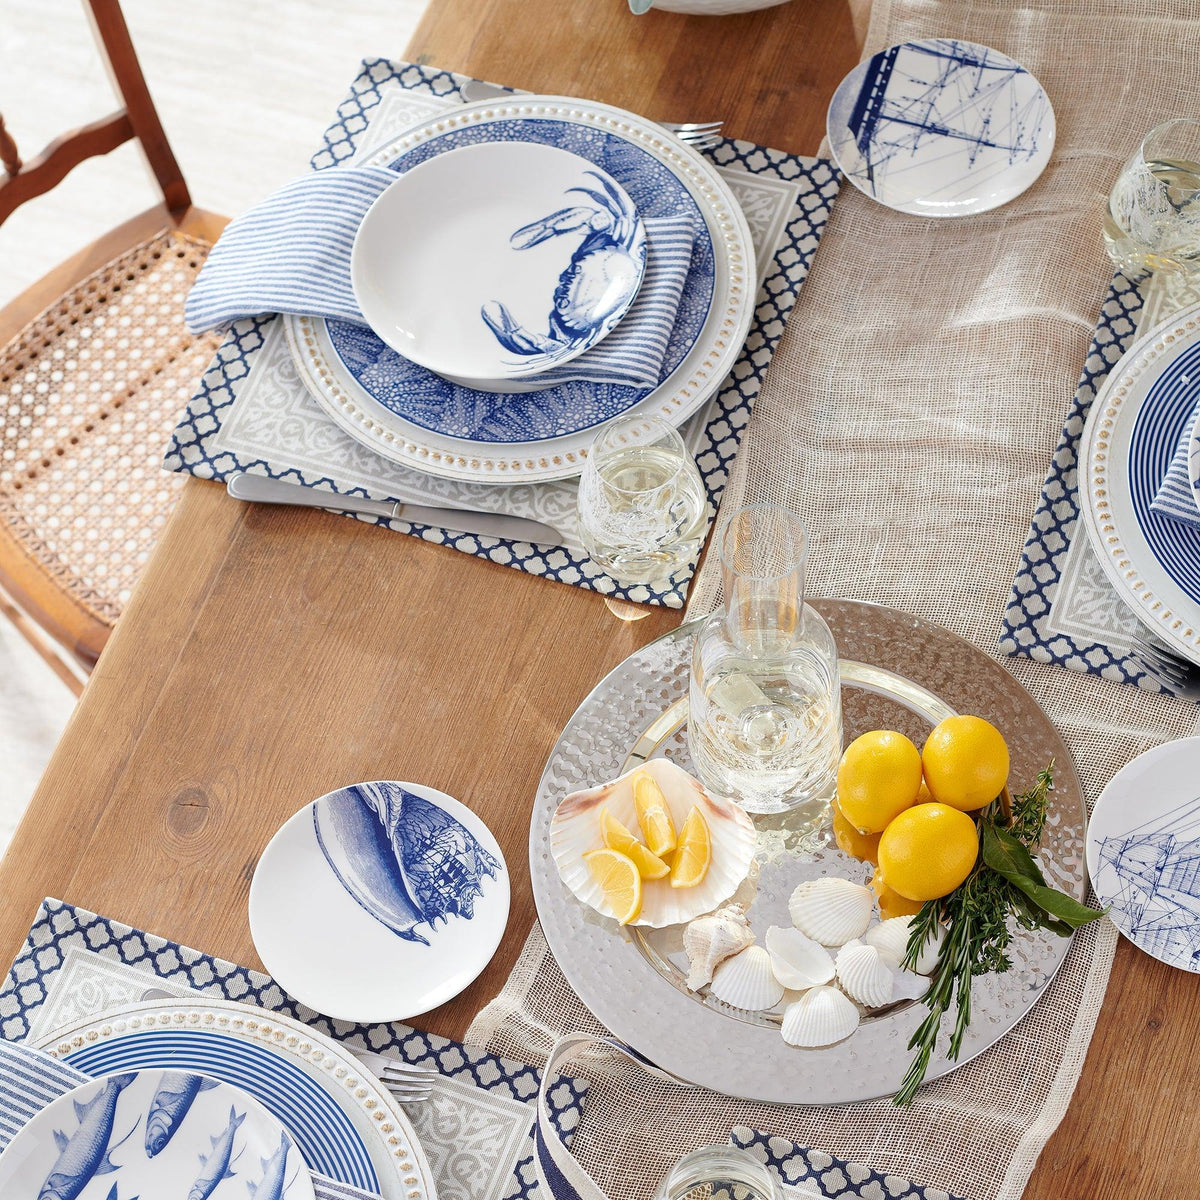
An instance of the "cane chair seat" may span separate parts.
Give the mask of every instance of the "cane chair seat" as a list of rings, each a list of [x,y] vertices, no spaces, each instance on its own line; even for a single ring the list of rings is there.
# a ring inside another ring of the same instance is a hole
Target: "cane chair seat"
[[[31,322],[0,353],[0,582],[82,659],[96,659],[171,511],[183,478],[160,467],[166,439],[218,345],[215,335],[191,336],[183,323],[184,300],[210,248],[210,242],[167,227],[81,280]]]

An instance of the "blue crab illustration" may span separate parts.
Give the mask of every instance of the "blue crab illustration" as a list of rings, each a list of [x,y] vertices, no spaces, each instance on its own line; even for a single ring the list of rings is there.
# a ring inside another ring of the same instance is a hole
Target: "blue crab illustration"
[[[481,306],[481,316],[503,347],[517,354],[561,356],[594,338],[598,329],[630,303],[640,284],[646,256],[645,234],[630,199],[598,172],[586,171],[601,184],[602,191],[580,185],[566,190],[587,196],[596,203],[564,208],[514,231],[509,242],[517,250],[528,249],[554,237],[584,231],[585,236],[558,280],[548,321],[548,333],[540,334],[518,323],[502,302],[490,301]]]

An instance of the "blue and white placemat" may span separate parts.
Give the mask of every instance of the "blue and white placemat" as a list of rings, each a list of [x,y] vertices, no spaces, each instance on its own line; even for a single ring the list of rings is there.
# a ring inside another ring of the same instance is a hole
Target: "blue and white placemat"
[[[349,495],[399,499],[406,502],[504,512],[546,522],[566,531],[565,545],[547,547],[380,519],[375,523],[530,573],[628,600],[679,608],[684,604],[692,572],[665,587],[620,587],[587,558],[575,533],[575,481],[514,487],[490,487],[431,477],[383,459],[342,432],[308,394],[298,377],[279,318],[258,318],[234,324],[172,437],[165,456],[166,468],[220,481],[244,471],[288,479]],[[791,155],[744,141],[725,139],[709,154],[746,213],[760,267],[759,290],[754,320],[743,352],[719,392],[682,429],[686,443],[697,461],[714,514],[761,384],[810,265],[840,183],[830,160]],[[415,64],[366,59],[311,165],[319,171],[346,160],[403,128],[461,102],[469,77]]]
[[[256,1006],[299,1019],[334,1039],[437,1070],[432,1100],[405,1107],[433,1170],[440,1200],[530,1200],[538,1194],[533,1129],[541,1075],[536,1068],[399,1024],[364,1026],[332,1021],[297,1004],[268,976],[53,899],[46,899],[0,990],[0,1036],[9,1041],[36,1042],[55,1029],[88,1016],[142,1001],[150,990],[156,995],[204,995]],[[561,1075],[547,1094],[549,1120],[568,1144],[582,1112],[587,1084]]]

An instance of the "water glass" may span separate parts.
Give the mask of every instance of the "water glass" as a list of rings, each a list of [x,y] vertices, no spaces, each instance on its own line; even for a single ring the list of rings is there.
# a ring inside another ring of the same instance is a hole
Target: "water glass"
[[[578,511],[581,536],[590,558],[621,584],[647,584],[668,580],[698,555],[706,523],[707,499],[700,475],[679,434],[665,422],[655,417],[628,416],[611,421],[600,430],[592,445],[578,490]]]
[[[769,1169],[746,1151],[730,1145],[700,1147],[681,1158],[668,1173],[655,1195],[655,1200],[777,1200],[777,1190]]]

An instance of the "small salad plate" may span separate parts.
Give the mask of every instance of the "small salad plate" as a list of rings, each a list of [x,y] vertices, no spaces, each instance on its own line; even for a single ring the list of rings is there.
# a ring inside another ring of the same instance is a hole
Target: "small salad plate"
[[[111,1200],[175,1196],[205,1197],[224,1194],[233,1179],[258,1200],[314,1200],[311,1176],[298,1148],[283,1126],[260,1103],[230,1084],[194,1073],[154,1069],[102,1076],[55,1099],[18,1132],[0,1158],[0,1195],[7,1197],[74,1197],[84,1195]]]
[[[399,177],[371,206],[354,239],[351,273],[355,294],[367,323],[389,346],[408,359],[460,384],[498,389],[538,385],[534,376],[577,357],[613,330],[635,298],[644,274],[647,250],[645,228],[629,195],[609,174],[576,154],[550,146],[516,140],[464,146],[428,160]]]
[[[1048,163],[1055,140],[1055,118],[1049,99],[1037,79],[1013,59],[985,46],[952,39],[926,39],[893,45],[859,64],[840,84],[827,111],[827,135],[839,168],[858,189],[887,207],[911,214],[936,218],[982,213],[1010,201],[1031,186]]]
[[[464,805],[435,789],[415,784],[380,781],[349,786],[322,797],[293,816],[273,837],[257,865],[249,896],[249,920],[255,947],[272,977],[297,1000],[328,1016],[360,1024],[402,1020],[443,1004],[468,986],[489,962],[503,936],[510,904],[509,876],[500,847],[484,823]]]
[[[1200,737],[1170,741],[1141,754],[1115,775],[1095,803],[1088,830],[1086,866],[1097,896],[1122,934],[1147,954],[1179,969],[1200,974]]]

